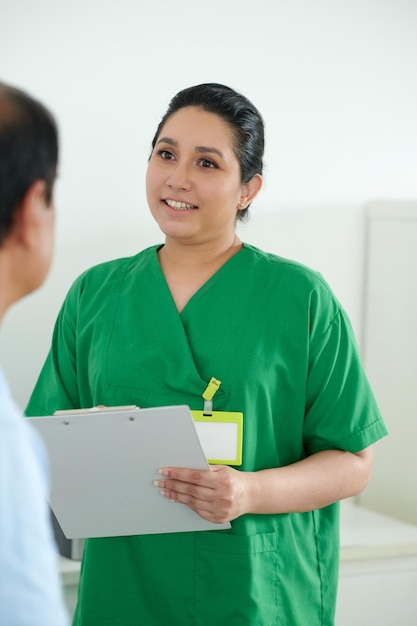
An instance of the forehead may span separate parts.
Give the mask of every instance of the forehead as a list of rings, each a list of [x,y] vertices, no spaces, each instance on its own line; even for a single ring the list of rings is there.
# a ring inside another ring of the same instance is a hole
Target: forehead
[[[182,108],[171,115],[165,123],[161,130],[157,141],[159,141],[164,137],[168,137],[179,143],[190,144],[191,146],[214,145],[224,151],[234,152],[234,137],[232,128],[222,117],[214,113],[209,112],[199,107],[192,106]]]

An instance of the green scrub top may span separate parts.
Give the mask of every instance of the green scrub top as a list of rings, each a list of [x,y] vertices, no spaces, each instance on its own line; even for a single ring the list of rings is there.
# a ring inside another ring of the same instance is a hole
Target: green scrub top
[[[151,247],[134,256],[97,265],[80,276],[72,286],[57,319],[50,351],[27,408],[27,415],[47,415],[58,409],[133,404],[144,407],[187,403],[191,409],[203,409],[201,396],[212,376],[223,381],[214,399],[214,410],[239,411],[244,413],[243,472],[286,466],[323,449],[338,449],[358,453],[387,433],[361,364],[348,318],[319,273],[246,244],[197,291],[179,315],[156,257],[159,246]],[[310,512],[278,515],[245,515],[233,521],[231,530],[91,539],[86,540],[74,626],[214,626],[310,626],[334,624],[339,555],[338,504]]]

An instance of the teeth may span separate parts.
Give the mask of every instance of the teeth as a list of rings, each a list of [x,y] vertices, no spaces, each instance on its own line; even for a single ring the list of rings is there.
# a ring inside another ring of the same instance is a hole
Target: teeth
[[[165,202],[172,208],[179,210],[185,210],[197,208],[193,205],[187,203],[170,200],[166,200]]]

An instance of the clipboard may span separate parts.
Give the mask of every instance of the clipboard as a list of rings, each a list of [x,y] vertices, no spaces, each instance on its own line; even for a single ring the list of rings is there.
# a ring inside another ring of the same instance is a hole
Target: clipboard
[[[165,499],[153,484],[161,467],[171,466],[210,470],[188,406],[179,405],[141,409],[134,407],[113,409],[64,411],[57,415],[28,418],[43,439],[48,452],[51,477],[50,505],[66,537],[70,539],[226,529],[231,527],[230,523],[216,524],[205,520],[185,505]]]

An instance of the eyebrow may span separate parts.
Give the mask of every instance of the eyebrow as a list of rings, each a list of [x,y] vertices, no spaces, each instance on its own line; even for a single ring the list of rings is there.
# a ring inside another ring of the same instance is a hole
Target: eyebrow
[[[217,155],[224,160],[226,160],[224,154],[218,149],[214,147],[208,146],[196,146],[195,151],[199,153],[213,153]],[[167,137],[162,137],[157,141],[157,145],[160,143],[166,143],[175,147],[179,145],[177,141],[171,138]]]

